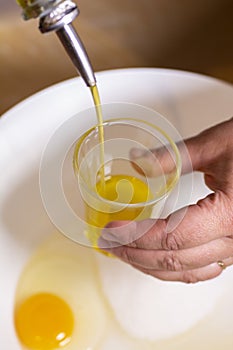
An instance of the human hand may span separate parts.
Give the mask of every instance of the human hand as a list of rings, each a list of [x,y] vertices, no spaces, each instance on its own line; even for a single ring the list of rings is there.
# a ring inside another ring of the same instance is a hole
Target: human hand
[[[206,184],[213,192],[205,198],[200,200],[197,204],[179,210],[171,215],[180,215],[181,211],[186,210],[183,220],[170,233],[167,228],[170,217],[158,220],[151,219],[140,221],[118,221],[109,223],[103,230],[100,240],[101,247],[119,258],[145,273],[162,280],[181,281],[188,283],[192,283],[213,278],[219,275],[225,267],[233,264],[233,118],[228,121],[206,130],[200,134],[185,141],[192,162],[193,170],[203,172]],[[139,232],[146,232],[134,241],[131,240]],[[184,166],[183,172],[187,171]]]

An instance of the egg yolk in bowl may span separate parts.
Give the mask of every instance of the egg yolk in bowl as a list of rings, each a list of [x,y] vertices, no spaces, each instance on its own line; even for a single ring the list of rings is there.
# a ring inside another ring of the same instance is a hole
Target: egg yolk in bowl
[[[39,293],[31,296],[22,302],[15,310],[15,327],[20,340],[27,347],[34,350],[52,350],[67,345],[71,339],[74,326],[74,316],[68,304],[62,299],[54,294],[46,293]]]

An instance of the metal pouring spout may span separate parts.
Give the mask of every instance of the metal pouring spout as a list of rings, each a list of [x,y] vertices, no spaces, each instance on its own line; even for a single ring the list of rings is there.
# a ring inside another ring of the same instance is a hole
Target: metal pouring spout
[[[92,66],[87,53],[83,44],[72,24],[73,20],[78,16],[79,12],[77,5],[71,0],[16,0],[23,9],[23,18],[26,20],[33,18],[39,18],[39,28],[42,33],[45,33],[55,31],[81,77],[82,77],[88,87],[96,86],[96,80]]]

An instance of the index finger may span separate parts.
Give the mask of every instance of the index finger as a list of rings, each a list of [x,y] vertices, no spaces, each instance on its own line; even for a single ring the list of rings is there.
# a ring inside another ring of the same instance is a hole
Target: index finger
[[[231,224],[229,218],[230,204],[228,199],[223,193],[219,192],[208,196],[200,201],[196,204],[180,210],[172,214],[166,219],[158,219],[160,220],[149,219],[136,222],[122,221],[112,222],[108,224],[102,232],[102,237],[106,241],[110,241],[112,246],[125,245],[136,248],[148,249],[173,250],[191,248],[208,242],[224,236],[229,236],[233,234]],[[183,210],[186,210],[183,220],[176,226],[177,219],[183,214]],[[103,246],[103,239],[101,242]]]

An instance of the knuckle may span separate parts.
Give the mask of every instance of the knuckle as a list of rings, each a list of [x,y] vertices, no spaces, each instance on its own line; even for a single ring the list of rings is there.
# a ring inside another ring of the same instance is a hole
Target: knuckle
[[[139,240],[135,240],[133,241],[132,241],[126,245],[129,247],[134,248],[140,248]]]
[[[162,248],[165,250],[177,250],[181,249],[183,245],[182,242],[181,235],[179,231],[173,231],[168,233],[166,232],[165,231],[164,236],[162,240]]]
[[[121,252],[120,254],[122,259],[128,261],[130,263],[134,263],[133,255],[132,254],[132,250],[129,248],[125,246],[122,246],[121,248]]]
[[[228,224],[231,231],[233,234],[233,211],[232,207],[233,191],[232,194],[232,198],[230,198],[229,205],[228,204],[226,211],[227,209]]]
[[[189,284],[194,284],[200,281],[202,279],[199,279],[197,275],[194,271],[190,270],[186,271],[183,271],[181,276],[181,280],[186,283]]]
[[[183,270],[182,265],[179,259],[176,254],[172,251],[169,251],[165,256],[162,263],[163,267],[164,268],[169,271],[181,271]]]

